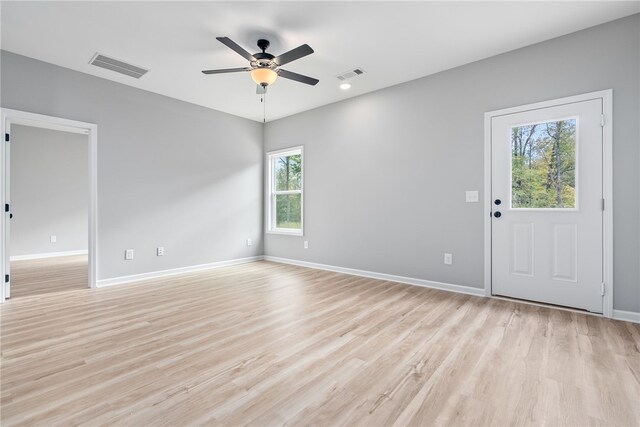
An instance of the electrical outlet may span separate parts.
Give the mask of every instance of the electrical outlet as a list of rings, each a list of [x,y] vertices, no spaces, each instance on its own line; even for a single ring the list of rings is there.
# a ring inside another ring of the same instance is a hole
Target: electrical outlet
[[[134,256],[134,250],[132,249],[126,249],[125,252],[125,260],[133,260]]]
[[[164,247],[157,247],[157,256],[164,256]]]
[[[50,238],[50,242],[52,243],[56,243],[57,241],[57,236],[55,235],[51,235]]]
[[[252,240],[251,238],[247,238],[246,241],[246,245],[248,246],[252,246]]]
[[[448,265],[452,265],[452,254],[450,253],[444,253],[444,264]]]
[[[304,241],[304,249],[308,249],[309,247],[309,243],[308,241]]]

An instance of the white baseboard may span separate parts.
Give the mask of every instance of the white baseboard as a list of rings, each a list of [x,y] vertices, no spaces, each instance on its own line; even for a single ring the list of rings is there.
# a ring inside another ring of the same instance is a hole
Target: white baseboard
[[[71,251],[55,252],[34,254],[22,255],[11,256],[9,261],[31,260],[36,259],[40,259],[58,257],[68,256],[87,255],[89,250],[77,250],[75,251]]]
[[[636,312],[626,311],[613,309],[613,319],[631,322],[636,323],[640,323],[640,313]]]
[[[329,265],[269,256],[264,256],[264,261],[269,261],[335,272],[364,277],[401,283],[417,286],[442,290],[484,297],[485,293],[484,288],[477,288],[466,286],[432,281],[388,274]]]
[[[263,260],[263,256],[253,256],[255,257],[250,257],[211,263],[171,269],[131,275],[105,279],[101,279],[97,281],[97,287],[103,287],[158,278],[180,274],[212,269]]]
[[[428,288],[436,289],[482,297],[486,297],[484,289],[408,277],[355,269],[271,256],[256,256],[191,266],[120,277],[98,280],[97,287],[103,287],[165,277],[180,274],[205,270],[253,262],[262,260],[346,274],[357,276],[389,281]],[[613,319],[636,323],[640,323],[640,313],[620,310],[613,310]],[[76,255],[86,253],[86,251],[78,251],[74,252],[63,252],[59,254]],[[63,255],[49,255],[53,256],[65,256]],[[35,258],[22,258],[26,260]]]

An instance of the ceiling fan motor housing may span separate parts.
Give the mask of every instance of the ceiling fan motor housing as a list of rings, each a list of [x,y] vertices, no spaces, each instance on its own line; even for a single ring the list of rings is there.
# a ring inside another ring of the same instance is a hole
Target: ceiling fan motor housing
[[[251,66],[254,68],[266,68],[275,69],[277,66],[273,60],[275,56],[264,51],[271,45],[269,41],[265,39],[259,39],[257,43],[258,47],[263,51],[257,53],[253,55],[256,61],[251,61]]]
[[[273,55],[265,54],[256,54],[253,56],[257,59],[255,61],[251,61],[250,65],[254,68],[264,68],[275,69],[277,66],[273,60]]]

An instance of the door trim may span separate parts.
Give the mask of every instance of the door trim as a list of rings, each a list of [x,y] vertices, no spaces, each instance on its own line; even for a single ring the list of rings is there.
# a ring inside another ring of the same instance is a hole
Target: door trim
[[[597,99],[601,99],[603,104],[604,125],[602,126],[603,138],[603,196],[605,200],[605,208],[603,212],[603,269],[605,288],[605,294],[603,298],[603,317],[613,318],[613,305],[614,282],[613,277],[613,144],[612,132],[613,126],[612,101],[613,91],[609,89],[579,95],[487,112],[484,116],[484,255],[484,286],[485,296],[492,297],[492,275],[491,271],[492,255],[492,222],[490,217],[492,210],[491,200],[492,178],[492,161],[491,128],[492,118],[505,115]]]
[[[89,204],[88,216],[88,288],[95,288],[97,281],[97,223],[98,219],[97,200],[97,125],[89,123],[5,108],[0,108],[0,127],[3,135],[10,132],[11,124],[16,124],[70,132],[88,135]],[[6,240],[7,221],[9,221],[9,215],[5,214],[3,219],[0,223],[0,262],[3,278],[8,270],[6,263],[7,239]],[[7,167],[6,142],[4,146],[0,151],[0,196],[3,205],[8,202],[6,197]],[[0,295],[0,303],[5,302],[5,287],[2,283]]]

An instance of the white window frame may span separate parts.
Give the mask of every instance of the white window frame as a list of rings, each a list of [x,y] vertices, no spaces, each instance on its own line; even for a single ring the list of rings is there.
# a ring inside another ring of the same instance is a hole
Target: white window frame
[[[305,172],[304,151],[304,146],[297,146],[269,152],[266,153],[266,205],[265,209],[266,215],[266,232],[270,234],[277,234],[299,236],[304,236],[304,176]],[[276,158],[287,156],[295,155],[300,153],[302,170],[301,177],[301,183],[300,190],[275,191],[274,168],[274,162]],[[275,225],[275,201],[276,195],[281,195],[284,194],[301,194],[301,226],[299,230],[295,229],[277,228]]]

